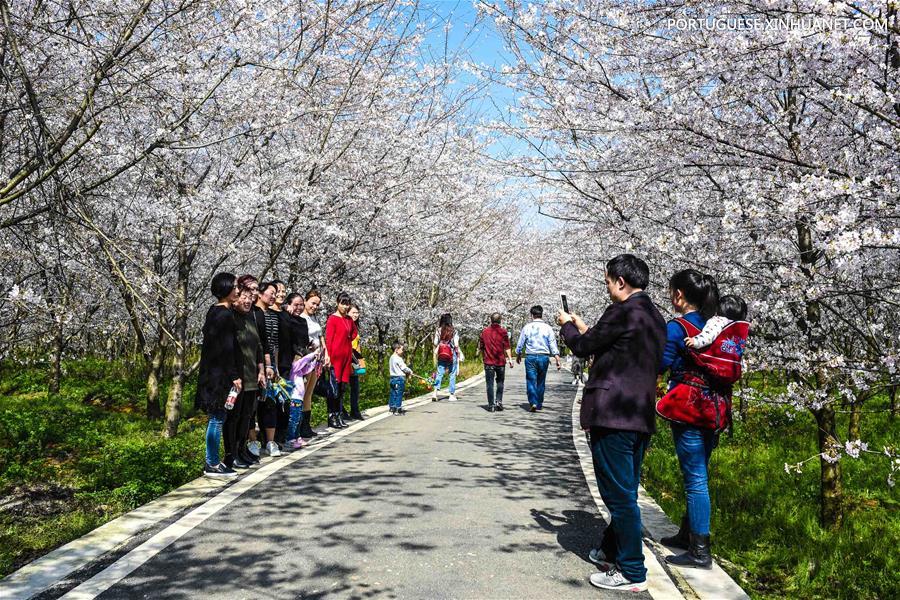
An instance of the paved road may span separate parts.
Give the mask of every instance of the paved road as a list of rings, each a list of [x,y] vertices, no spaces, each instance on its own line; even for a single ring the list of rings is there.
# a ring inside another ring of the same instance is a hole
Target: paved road
[[[591,598],[605,596],[586,581],[593,569],[586,554],[605,526],[587,489],[572,442],[570,418],[574,391],[565,374],[550,372],[544,412],[530,414],[524,396],[524,370],[519,366],[508,374],[504,413],[487,413],[483,383],[462,392],[458,403],[428,403],[399,418],[389,416],[277,472],[181,538],[103,594],[101,598],[319,598]]]

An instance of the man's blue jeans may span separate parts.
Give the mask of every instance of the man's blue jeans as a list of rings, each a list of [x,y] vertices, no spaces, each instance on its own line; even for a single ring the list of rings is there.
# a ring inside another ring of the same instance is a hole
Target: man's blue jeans
[[[227,415],[226,410],[210,411],[206,437],[206,461],[209,466],[216,466],[220,463],[219,448],[222,437],[223,425]]]
[[[436,374],[434,384],[435,391],[440,390],[445,372],[449,374],[449,394],[455,394],[456,386],[456,380],[458,368],[458,360],[455,355],[452,365],[438,363],[436,370]]]
[[[650,438],[650,434],[601,428],[591,428],[590,436],[594,470],[601,496],[612,517],[607,529],[614,534],[616,563],[624,576],[632,582],[641,582],[647,580],[642,548],[642,530],[640,509],[637,503],[641,466]],[[600,545],[608,555],[609,546],[605,543]]]
[[[401,376],[392,376],[390,380],[389,408],[399,408],[402,406],[402,402],[405,389],[406,378]]]
[[[683,477],[686,498],[688,518],[691,532],[698,535],[708,535],[710,530],[710,518],[711,510],[708,486],[708,465],[711,454],[718,442],[718,433],[684,425],[672,424],[673,438]]]
[[[526,382],[526,386],[528,401],[534,407],[541,408],[544,400],[545,382],[550,360],[548,355],[527,355],[525,358]]]

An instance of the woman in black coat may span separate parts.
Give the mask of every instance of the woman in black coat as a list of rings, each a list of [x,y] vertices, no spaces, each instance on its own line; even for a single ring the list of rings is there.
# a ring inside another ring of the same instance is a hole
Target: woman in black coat
[[[206,438],[206,459],[203,474],[212,477],[234,477],[238,474],[219,460],[219,451],[223,426],[227,415],[226,402],[235,391],[238,395],[242,388],[240,355],[234,318],[231,308],[238,295],[235,275],[224,272],[214,276],[211,283],[211,290],[218,302],[208,310],[203,327],[203,335],[196,400],[198,407],[203,408],[209,417]]]

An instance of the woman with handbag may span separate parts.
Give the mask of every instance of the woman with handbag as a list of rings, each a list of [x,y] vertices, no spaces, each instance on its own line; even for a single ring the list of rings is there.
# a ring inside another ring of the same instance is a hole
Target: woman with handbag
[[[686,423],[671,422],[671,426],[677,455],[683,476],[687,507],[678,534],[659,540],[664,545],[688,551],[682,555],[665,557],[667,562],[676,566],[710,568],[712,563],[710,549],[710,518],[711,510],[708,486],[708,464],[712,452],[718,443],[719,434],[716,430],[703,428]],[[668,371],[668,389],[672,388],[683,380],[685,373],[686,338],[690,335],[685,329],[692,327],[702,330],[707,320],[717,314],[719,303],[719,294],[717,285],[714,279],[693,269],[685,269],[674,274],[669,281],[669,289],[672,308],[682,316],[667,323],[667,338],[661,366],[661,373]]]
[[[332,402],[329,396],[329,415],[328,426],[334,428],[343,428],[348,426],[344,421],[342,415],[342,401],[345,391],[349,384],[352,367],[352,347],[351,342],[357,333],[356,324],[348,315],[352,303],[349,294],[342,292],[337,296],[337,304],[335,312],[328,317],[325,328],[325,345],[328,357],[332,365],[331,374],[337,386],[337,396]]]
[[[356,304],[352,304],[348,313],[348,315],[353,321],[355,325],[355,335],[351,341],[352,357],[351,373],[349,385],[350,393],[350,408],[349,419],[360,420],[364,420],[359,407],[360,379],[360,375],[365,373],[365,360],[361,354],[360,339],[358,326],[358,322],[360,313],[359,308]]]

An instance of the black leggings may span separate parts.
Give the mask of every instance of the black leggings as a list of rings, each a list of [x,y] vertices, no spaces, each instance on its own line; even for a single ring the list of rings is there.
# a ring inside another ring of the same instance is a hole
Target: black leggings
[[[258,392],[254,390],[242,392],[237,399],[232,410],[228,411],[223,428],[223,438],[226,455],[235,458],[239,450],[246,445],[250,424],[256,407]]]
[[[344,393],[348,383],[338,382],[337,387],[338,392],[336,398],[327,401],[328,412],[331,413],[339,412],[343,409],[342,402]]]

